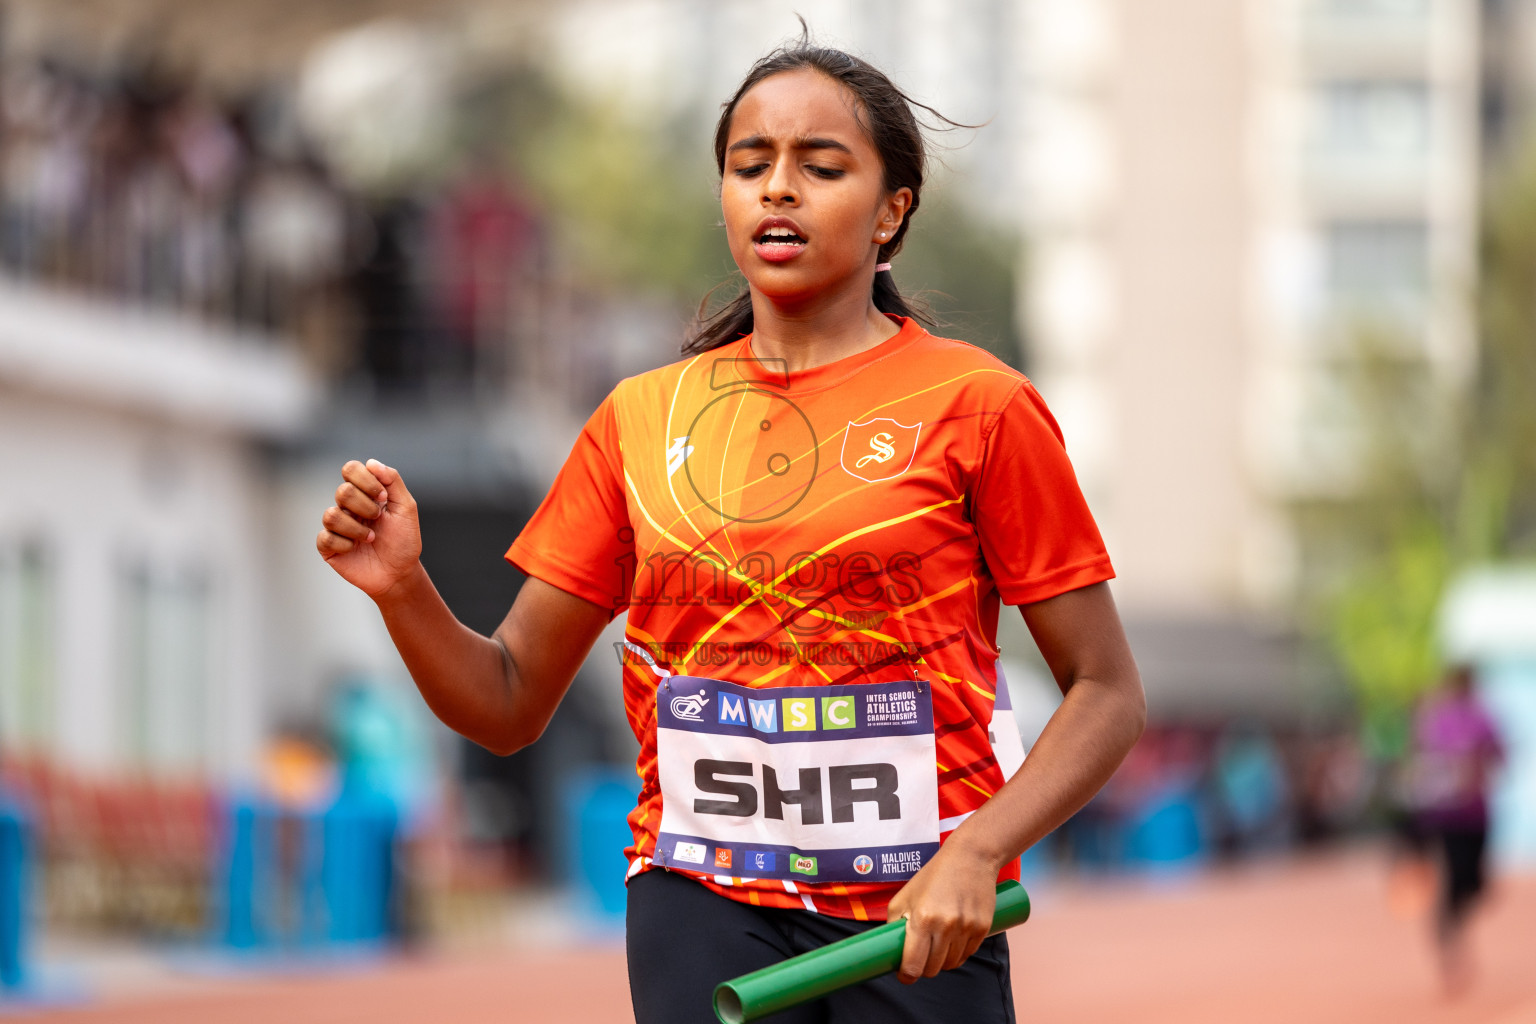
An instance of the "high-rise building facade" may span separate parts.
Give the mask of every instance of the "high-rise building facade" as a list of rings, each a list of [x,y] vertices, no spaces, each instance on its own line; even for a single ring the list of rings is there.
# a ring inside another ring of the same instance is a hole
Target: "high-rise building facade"
[[[1027,0],[1024,34],[1028,80],[1019,166],[1027,187],[1025,295],[1034,375],[1058,415],[1121,572],[1117,593],[1137,635],[1150,689],[1176,709],[1218,710],[1226,695],[1234,707],[1297,707],[1303,700],[1285,644],[1275,641],[1293,605],[1303,561],[1289,511],[1300,501],[1347,495],[1353,484],[1356,421],[1342,374],[1363,327],[1379,332],[1434,379],[1455,380],[1475,359],[1468,291],[1473,280],[1480,153],[1480,8],[1473,0],[1088,0],[1065,6]]]

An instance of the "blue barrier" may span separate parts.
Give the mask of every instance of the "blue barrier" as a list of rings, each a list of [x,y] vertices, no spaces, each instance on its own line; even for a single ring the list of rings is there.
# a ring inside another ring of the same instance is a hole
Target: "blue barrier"
[[[382,942],[391,935],[394,891],[396,818],[392,805],[382,798],[344,794],[324,812],[296,812],[259,800],[240,800],[229,807],[220,863],[214,877],[220,887],[218,937],[227,946],[238,949]]]
[[[25,807],[15,798],[7,794],[0,794],[0,984],[7,990],[18,990],[27,982],[26,957],[31,891],[31,819]]]
[[[1091,802],[1070,819],[1058,833],[1066,844],[1074,863],[1082,867],[1099,870],[1111,870],[1123,867],[1126,859],[1127,827],[1119,816],[1106,810],[1098,801]]]
[[[632,844],[633,837],[626,818],[635,807],[640,784],[632,770],[594,767],[577,773],[564,786],[561,793],[563,828],[563,858],[568,868],[568,878],[587,912],[610,921],[622,919],[627,904],[625,848]]]
[[[214,877],[223,883],[222,899],[218,903],[223,909],[223,942],[236,949],[252,948],[262,944],[265,931],[258,921],[264,878],[260,877],[259,866],[265,868],[270,858],[265,852],[258,853],[257,847],[268,833],[262,807],[241,803],[231,807],[227,815],[223,862]]]
[[[391,931],[391,913],[394,890],[394,843],[396,823],[394,808],[384,797],[350,798],[344,796],[320,819],[318,831],[322,844],[319,853],[320,889],[326,911],[325,926],[327,939],[332,942],[374,942],[386,939]]]
[[[1050,833],[1020,855],[1019,864],[1021,878],[1026,881],[1041,878],[1052,873],[1057,854],[1056,847],[1059,840],[1056,833]]]
[[[1206,860],[1208,849],[1198,795],[1192,786],[1172,785],[1155,794],[1140,808],[1129,824],[1126,847],[1127,859],[1131,863],[1156,868],[1192,866]]]

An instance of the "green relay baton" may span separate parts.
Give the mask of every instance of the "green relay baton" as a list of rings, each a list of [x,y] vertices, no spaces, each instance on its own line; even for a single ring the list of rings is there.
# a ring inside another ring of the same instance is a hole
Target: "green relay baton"
[[[771,966],[718,984],[714,992],[714,1010],[721,1024],[744,1024],[899,969],[905,940],[906,920],[894,921]],[[997,886],[996,908],[989,936],[1025,922],[1030,915],[1030,900],[1021,883],[1010,880]]]

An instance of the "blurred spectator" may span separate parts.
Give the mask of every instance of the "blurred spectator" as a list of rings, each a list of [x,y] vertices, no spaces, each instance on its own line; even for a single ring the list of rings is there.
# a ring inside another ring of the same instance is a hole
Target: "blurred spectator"
[[[307,737],[296,732],[277,736],[263,754],[263,788],[265,795],[286,809],[311,810],[322,808],[334,797],[338,789],[337,770],[329,752]]]
[[[417,828],[435,810],[440,797],[440,779],[422,720],[422,711],[414,692],[397,691],[357,677],[345,680],[333,696],[330,715],[342,793],[365,798],[383,797],[394,810],[407,833]]]
[[[1213,760],[1212,777],[1219,828],[1219,843],[1226,852],[1245,852],[1282,847],[1290,838],[1289,789],[1285,776],[1285,768],[1274,740],[1253,727],[1236,727],[1220,738]]]
[[[414,282],[413,251],[419,251],[416,242],[422,219],[419,204],[405,198],[381,204],[371,213],[372,243],[351,284],[361,313],[360,335],[361,365],[370,381],[384,395],[397,398],[421,391],[427,373],[427,335],[423,328],[424,314]]]
[[[1294,813],[1297,839],[1305,843],[1323,842],[1345,833],[1366,820],[1374,781],[1370,763],[1364,755],[1357,736],[1350,734],[1307,737],[1300,745]]]
[[[382,801],[394,823],[394,855],[391,860],[389,931],[397,938],[411,943],[423,937],[426,931],[427,869],[424,862],[441,828],[443,780],[432,753],[420,703],[415,693],[384,687],[359,677],[344,680],[331,699],[330,720],[339,767],[340,799],[361,807],[376,806]]]
[[[292,317],[310,291],[334,280],[342,270],[346,254],[346,209],[319,162],[309,159],[264,162],[253,169],[247,183],[242,214],[243,250],[241,254],[253,318],[272,329],[292,328]]]
[[[472,375],[497,380],[514,368],[501,365],[498,356],[507,351],[518,298],[516,285],[525,278],[538,234],[538,220],[533,210],[509,187],[508,176],[488,155],[481,155],[446,189],[436,210],[434,232],[437,252],[436,301],[448,334],[448,355]]]
[[[418,393],[429,380],[435,389],[499,391],[517,366],[507,365],[506,352],[529,309],[548,305],[537,273],[545,238],[539,213],[510,187],[501,168],[485,157],[417,194],[367,197],[338,179],[298,128],[289,101],[276,89],[223,99],[148,62],[114,75],[95,75],[53,59],[14,59],[0,76],[0,266],[13,275],[261,329],[296,341],[315,370],[330,380],[358,368],[387,394]]]
[[[1198,724],[1153,723],[1107,786],[1060,830],[1052,848],[1054,857],[1088,868],[1148,868],[1198,865],[1216,854],[1236,858],[1330,840],[1362,831],[1368,826],[1373,777],[1356,735],[1350,730],[1302,735],[1264,723],[1214,723]]]

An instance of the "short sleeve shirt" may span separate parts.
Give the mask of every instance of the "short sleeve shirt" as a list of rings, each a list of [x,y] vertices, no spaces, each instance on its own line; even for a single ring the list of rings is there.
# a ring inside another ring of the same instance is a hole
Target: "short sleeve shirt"
[[[973,345],[932,335],[911,319],[895,318],[899,332],[865,352],[799,372],[754,355],[749,337],[621,382],[591,416],[546,498],[506,555],[518,569],[626,617],[623,691],[629,720],[641,747],[637,765],[643,791],[632,815],[631,873],[650,869],[662,805],[656,770],[656,686],[662,674],[703,675],[748,687],[883,683],[919,676],[932,682],[941,837],[946,835],[1006,782],[987,736],[997,685],[998,605],[1036,602],[1114,577],[1111,564],[1070,464],[1059,427],[1025,376]],[[879,920],[899,883],[832,884],[701,875],[700,881],[732,899]]]

